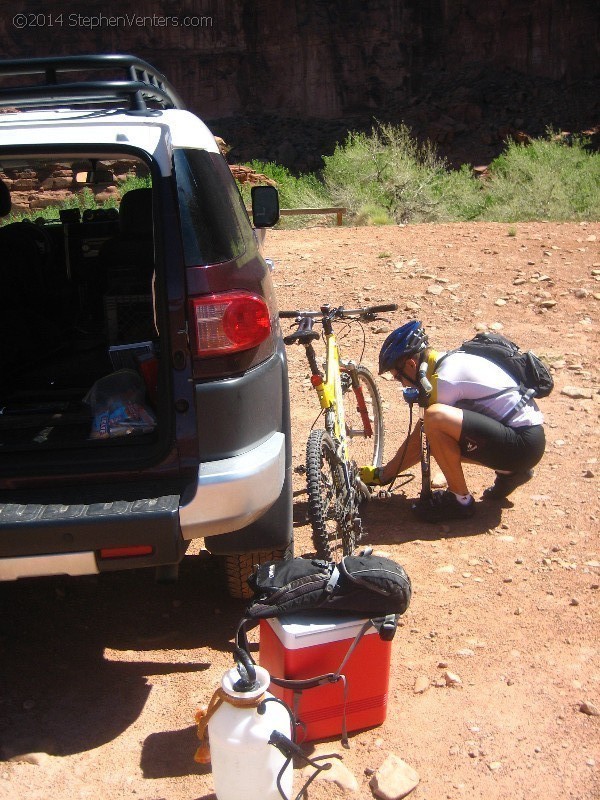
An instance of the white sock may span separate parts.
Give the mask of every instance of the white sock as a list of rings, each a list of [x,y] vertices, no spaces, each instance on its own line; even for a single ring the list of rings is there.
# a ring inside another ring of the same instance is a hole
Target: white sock
[[[461,505],[467,505],[471,502],[472,498],[472,494],[461,495],[463,494],[458,494],[453,492],[453,493],[458,501]]]

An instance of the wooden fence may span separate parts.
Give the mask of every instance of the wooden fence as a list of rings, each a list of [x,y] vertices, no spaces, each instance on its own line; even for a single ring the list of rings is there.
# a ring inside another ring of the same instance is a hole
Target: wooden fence
[[[336,214],[337,224],[340,227],[343,223],[343,214],[346,213],[347,209],[343,207],[330,207],[326,208],[306,208],[284,209],[280,209],[280,216],[312,215],[310,214]]]

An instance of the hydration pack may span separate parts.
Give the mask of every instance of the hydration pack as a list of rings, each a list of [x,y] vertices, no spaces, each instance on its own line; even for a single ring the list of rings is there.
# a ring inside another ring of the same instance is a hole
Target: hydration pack
[[[506,422],[533,397],[542,398],[548,396],[554,388],[554,381],[547,367],[533,351],[521,351],[517,345],[499,333],[480,332],[473,339],[463,342],[459,348],[447,352],[437,361],[436,370],[445,359],[450,355],[457,352],[463,352],[485,358],[493,362],[513,378],[518,385],[521,395],[521,399],[517,405],[501,422]],[[498,396],[507,390],[502,390],[481,400]]]
[[[331,563],[316,559],[297,558],[260,564],[247,581],[255,595],[246,610],[246,617],[253,619],[281,616],[297,612],[324,611],[340,612],[365,617],[404,613],[408,606],[411,594],[410,579],[402,567],[391,559],[373,554],[368,549],[358,555],[345,557],[338,563]]]
[[[247,582],[255,595],[247,606],[236,637],[238,645],[247,650],[245,625],[261,619],[284,616],[300,612],[304,615],[313,612],[320,615],[327,613],[351,615],[361,618],[369,618],[383,639],[392,639],[395,633],[398,618],[408,607],[411,595],[411,582],[403,567],[389,558],[374,555],[368,547],[362,554],[344,557],[338,564],[315,559],[297,558],[267,562],[258,566]]]

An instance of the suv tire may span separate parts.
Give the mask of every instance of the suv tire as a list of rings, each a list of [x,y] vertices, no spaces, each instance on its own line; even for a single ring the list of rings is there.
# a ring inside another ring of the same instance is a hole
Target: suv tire
[[[228,594],[234,599],[249,599],[253,593],[247,583],[247,579],[257,565],[271,561],[288,559],[293,557],[293,541],[284,549],[251,553],[240,553],[221,556]]]

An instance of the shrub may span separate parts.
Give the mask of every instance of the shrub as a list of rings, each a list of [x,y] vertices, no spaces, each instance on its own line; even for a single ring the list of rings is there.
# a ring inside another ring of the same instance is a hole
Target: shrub
[[[449,169],[430,143],[418,144],[404,124],[397,127],[388,124],[378,126],[371,134],[351,133],[343,144],[338,146],[332,156],[325,158],[324,180],[335,202],[349,207],[357,224],[383,224],[387,221],[401,223],[407,222],[489,220],[511,222],[542,219],[553,220],[591,220],[600,218],[600,154],[586,151],[586,141],[576,137],[560,138],[549,131],[546,137],[532,140],[530,144],[507,143],[505,152],[491,163],[488,180],[482,181],[474,177],[468,164],[457,170]]]
[[[437,221],[470,221],[479,219],[487,204],[486,185],[474,177],[470,165],[463,165],[457,170],[448,170],[438,173],[437,178],[433,183],[432,190],[437,202]]]
[[[440,208],[440,186],[447,174],[444,161],[438,157],[433,146],[429,143],[421,144],[411,137],[409,129],[404,124],[398,127],[388,124],[381,124],[369,135],[362,133],[350,133],[343,145],[338,145],[332,155],[324,158],[324,181],[335,202],[346,207],[359,218],[369,218],[369,209],[377,209],[396,223],[432,221],[446,216]]]
[[[592,220],[600,218],[600,154],[588,152],[585,148],[586,141],[576,137],[571,140],[560,139],[549,130],[547,137],[535,139],[526,145],[509,142],[504,153],[493,161],[489,169],[490,177],[486,188],[488,202],[480,217],[485,220],[502,221],[550,220],[556,221],[577,220]]]
[[[82,212],[88,209],[113,208],[118,206],[117,196],[113,196],[99,204],[90,187],[86,186],[79,191],[74,192],[59,203],[42,208],[24,212],[11,213],[1,224],[7,224],[14,222],[39,219],[49,220],[57,220],[61,209],[79,208]],[[131,175],[118,183],[119,201],[126,192],[134,189],[151,187],[151,178]]]
[[[128,191],[140,188],[151,188],[152,183],[150,176],[144,176],[142,177],[134,175],[127,175],[126,178],[118,183],[120,198]]]

